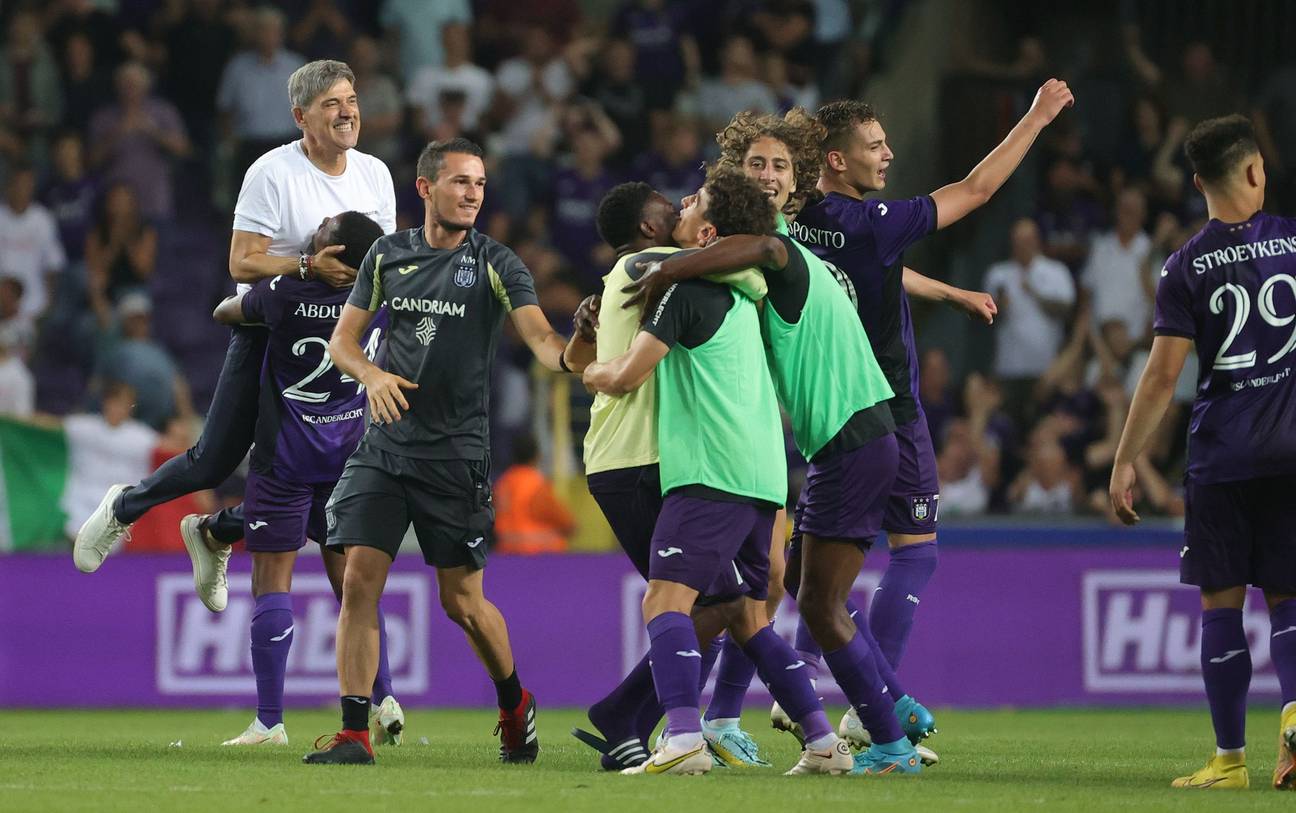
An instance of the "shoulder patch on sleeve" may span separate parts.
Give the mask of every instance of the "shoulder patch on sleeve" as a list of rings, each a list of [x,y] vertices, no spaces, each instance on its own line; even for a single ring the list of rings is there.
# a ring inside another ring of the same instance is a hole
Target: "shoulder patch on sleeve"
[[[381,266],[384,254],[379,252],[375,256],[373,276],[374,274],[372,293],[368,311],[376,311],[383,301],[383,292],[381,278]]]
[[[504,307],[506,312],[511,312],[512,308],[511,301],[506,288],[501,278],[492,263],[488,260],[486,264],[488,276],[492,290],[496,298]]]

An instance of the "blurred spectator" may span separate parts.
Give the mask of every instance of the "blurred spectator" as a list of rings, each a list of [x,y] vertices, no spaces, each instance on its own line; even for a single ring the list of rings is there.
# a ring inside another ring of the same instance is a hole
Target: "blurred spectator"
[[[56,60],[42,38],[40,23],[35,14],[20,11],[11,18],[0,64],[0,113],[6,120],[6,130],[28,141],[41,136],[46,130],[59,122],[64,107]]]
[[[0,208],[0,276],[15,277],[22,284],[21,313],[29,318],[39,318],[51,303],[58,275],[65,269],[66,257],[59,239],[55,220],[44,206],[34,201],[36,186],[35,170],[28,164],[13,164],[5,188],[5,199]]]
[[[215,105],[220,115],[222,134],[234,142],[235,165],[232,169],[232,177],[242,178],[249,166],[261,155],[273,148],[295,140],[298,131],[290,106],[284,103],[288,79],[294,71],[305,63],[303,56],[284,48],[284,18],[281,12],[269,7],[261,7],[253,16],[245,33],[251,47],[235,55],[226,66],[221,78]]]
[[[1025,461],[1025,467],[1009,487],[1007,498],[1012,513],[1055,514],[1068,514],[1074,511],[1081,492],[1080,472],[1069,462],[1059,438],[1047,424],[1041,424],[1031,434]]]
[[[30,315],[23,312],[22,303],[24,285],[21,279],[11,276],[0,276],[0,332],[8,337],[10,351],[25,361],[29,361],[36,341],[36,331],[34,319]]]
[[[1183,120],[1191,125],[1206,119],[1238,111],[1239,105],[1208,44],[1201,42],[1194,42],[1186,45],[1182,54],[1180,75],[1163,82],[1162,91],[1169,117]]]
[[[54,173],[41,198],[56,222],[59,235],[69,261],[76,262],[84,257],[86,240],[93,220],[98,185],[86,172],[83,140],[77,132],[65,131],[54,139],[51,151]]]
[[[414,79],[424,67],[439,68],[446,63],[442,34],[443,25],[454,22],[468,24],[472,23],[472,10],[468,0],[438,0],[434,4],[422,0],[384,0],[379,18],[390,42],[394,43],[398,52],[401,77],[407,83]]]
[[[496,511],[496,552],[505,554],[528,555],[561,553],[567,551],[568,537],[575,531],[575,519],[565,504],[558,498],[546,476],[538,467],[539,449],[534,436],[523,433],[515,437],[513,447],[513,464],[502,474],[493,487],[493,499]]]
[[[760,80],[756,53],[750,41],[742,37],[733,37],[725,44],[719,77],[703,79],[690,100],[680,99],[685,111],[701,116],[708,128],[714,130],[721,128],[738,112],[746,110],[772,113],[778,110],[778,101],[769,86]]]
[[[755,48],[762,54],[776,53],[785,59],[794,81],[800,84],[814,63],[814,32],[815,10],[813,0],[763,0],[755,4],[754,13],[749,16],[747,28]]]
[[[549,233],[553,243],[578,273],[583,288],[592,290],[616,257],[599,235],[594,222],[599,202],[617,181],[604,166],[605,159],[617,145],[619,138],[615,125],[594,105],[587,102],[572,108],[567,112],[565,125],[572,148],[571,164],[559,170],[553,178]]]
[[[705,181],[701,140],[696,123],[690,120],[678,117],[671,117],[667,131],[658,137],[661,147],[641,157],[634,165],[632,176],[647,183],[678,207],[685,196],[695,194]]]
[[[16,329],[9,326],[0,326],[0,415],[24,418],[31,416],[35,405],[35,379],[24,362],[20,340]]]
[[[63,53],[70,39],[79,35],[86,37],[92,45],[96,70],[109,74],[129,56],[127,46],[139,47],[138,35],[128,36],[117,16],[111,13],[93,0],[52,0],[44,11],[47,38],[57,53]]]
[[[156,430],[161,430],[172,417],[192,418],[193,412],[187,384],[174,362],[164,348],[150,337],[152,305],[147,294],[139,291],[124,295],[115,308],[116,322],[101,332],[96,344],[96,373],[99,380],[118,380],[131,386],[137,399],[134,409],[136,418]]]
[[[1079,270],[1087,255],[1091,238],[1105,222],[1103,209],[1095,199],[1095,194],[1101,191],[1099,184],[1070,157],[1057,157],[1048,166],[1045,176],[1046,188],[1039,202],[1040,207],[1035,216],[1042,236],[1045,256],[1064,262],[1074,273]]]
[[[1147,215],[1145,198],[1137,188],[1131,187],[1121,192],[1115,203],[1114,229],[1098,237],[1093,241],[1086,266],[1080,278],[1082,311],[1098,328],[1113,320],[1121,322],[1130,341],[1137,344],[1148,334],[1151,318],[1151,302],[1143,282],[1148,255],[1151,248],[1151,238],[1143,231]]]
[[[946,516],[975,515],[984,514],[989,509],[992,495],[998,489],[1001,477],[1000,442],[989,430],[990,421],[1002,405],[1004,395],[998,387],[977,374],[972,374],[966,382],[964,397],[968,417],[951,419],[946,429],[937,462],[938,473],[941,485],[939,509]]]
[[[815,0],[814,18],[815,22],[813,34],[815,67],[814,72],[821,98],[836,99],[850,95],[849,86],[852,65],[846,49],[851,40],[852,28],[852,16],[850,4],[845,0]]]
[[[606,42],[599,56],[599,63],[583,93],[593,100],[617,126],[623,137],[622,146],[616,158],[619,165],[642,154],[648,146],[652,133],[649,116],[648,88],[635,78],[635,48],[627,39],[611,39]]]
[[[633,58],[633,84],[642,89],[647,109],[670,110],[676,95],[688,79],[696,79],[700,68],[697,45],[687,25],[688,19],[682,4],[671,4],[664,0],[627,0],[613,16],[608,27],[609,35],[630,45],[629,53]]]
[[[61,505],[66,515],[65,529],[68,537],[74,537],[81,524],[93,513],[106,490],[116,483],[137,482],[151,472],[151,457],[158,440],[158,433],[131,417],[137,393],[129,385],[118,381],[111,381],[104,385],[101,413],[68,415],[61,423],[67,437],[69,453],[67,480]]]
[[[117,103],[104,106],[93,115],[90,128],[91,164],[103,169],[106,183],[120,181],[132,186],[144,217],[156,220],[170,220],[174,210],[171,165],[172,160],[188,156],[190,145],[181,117],[173,105],[151,94],[152,76],[142,64],[133,62],[124,65],[116,71]]]
[[[215,494],[211,491],[198,491],[175,499],[152,508],[134,524],[123,553],[171,553],[184,551],[184,541],[175,531],[183,518],[190,514],[208,514],[217,510]],[[171,458],[188,450],[196,441],[192,418],[172,418],[167,424],[151,454],[151,470],[155,470]]]
[[[481,125],[483,116],[489,109],[493,97],[495,80],[490,72],[472,62],[471,39],[467,24],[447,23],[442,29],[444,67],[425,66],[410,80],[406,93],[407,102],[418,112],[418,124],[427,140],[444,140],[460,133],[476,133]],[[457,108],[460,115],[447,121],[447,105]]]
[[[84,33],[76,33],[67,40],[61,59],[62,69],[62,91],[65,103],[62,119],[63,125],[83,135],[87,133],[91,119],[98,106],[113,93],[111,73],[96,68],[93,42]]]
[[[1021,218],[1013,226],[1011,232],[1011,259],[992,265],[985,276],[985,289],[994,297],[999,308],[995,333],[996,346],[994,372],[1006,390],[1010,411],[1021,421],[1029,415],[1030,394],[1037,380],[1049,367],[1063,343],[1068,316],[1075,301],[1075,286],[1069,270],[1062,263],[1043,256],[1038,226],[1030,218]]]
[[[164,52],[161,90],[180,112],[190,135],[199,146],[208,151],[215,145],[217,136],[215,101],[218,95],[223,72],[237,45],[237,34],[227,20],[222,0],[188,0],[180,4],[181,14],[166,23],[159,36]],[[202,58],[192,58],[196,54],[203,54]]]
[[[401,92],[395,82],[380,69],[381,55],[377,41],[367,36],[354,37],[348,57],[348,64],[356,78],[354,85],[358,98],[362,99],[362,122],[365,150],[392,167],[403,159],[400,134],[404,108]]]
[[[1290,62],[1280,68],[1265,82],[1250,111],[1259,145],[1266,161],[1267,193],[1273,195],[1281,211],[1290,214],[1296,207],[1296,62]]]
[[[336,58],[336,55],[346,51],[353,35],[351,22],[335,0],[309,0],[307,7],[293,25],[290,39],[295,50],[305,56],[308,60]]]
[[[957,404],[955,395],[951,389],[951,373],[949,360],[944,350],[939,347],[932,347],[923,351],[920,357],[919,393],[922,405],[927,421],[929,433],[939,448],[939,444],[945,435],[947,425],[957,411]]]
[[[118,182],[108,187],[97,208],[94,225],[86,239],[85,250],[88,284],[93,296],[103,296],[108,304],[117,304],[125,294],[135,291],[146,291],[156,265],[158,239],[157,230],[142,219],[136,197],[128,185]]]
[[[775,94],[779,111],[786,111],[799,106],[811,111],[819,107],[819,88],[812,82],[798,82],[796,73],[789,71],[789,62],[780,53],[765,54],[764,61],[765,81]],[[802,77],[807,75],[802,71]]]

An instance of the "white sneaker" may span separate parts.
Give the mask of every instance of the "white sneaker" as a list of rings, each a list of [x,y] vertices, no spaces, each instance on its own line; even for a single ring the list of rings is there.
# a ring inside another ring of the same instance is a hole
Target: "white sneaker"
[[[855,708],[850,706],[841,719],[837,732],[839,736],[855,749],[864,750],[872,746],[871,735],[862,723]]]
[[[265,727],[257,717],[242,734],[237,737],[223,742],[223,746],[257,745],[261,744],[280,745],[287,745],[289,741],[284,724],[281,722],[270,728]]]
[[[113,510],[113,505],[119,495],[129,487],[127,484],[116,484],[111,486],[94,512],[80,527],[74,543],[73,556],[75,565],[81,572],[92,573],[98,569],[117,541],[124,535],[128,535],[132,523],[123,523],[116,519]]]
[[[771,727],[777,730],[786,732],[794,736],[803,747],[805,742],[803,730],[799,724],[793,721],[781,707],[779,703],[775,702],[772,706],[770,714]]]
[[[371,706],[369,721],[373,746],[390,744],[398,747],[401,743],[405,720],[402,708],[393,696],[386,696],[378,706]]]
[[[180,533],[192,564],[195,591],[206,607],[213,612],[222,612],[227,606],[228,594],[227,567],[232,551],[231,546],[224,546],[218,551],[211,550],[207,543],[216,541],[202,525],[203,515],[189,514],[180,521]]]
[[[818,750],[807,748],[803,749],[799,762],[784,774],[788,776],[799,775],[819,774],[842,775],[850,772],[854,766],[854,760],[849,746],[846,741],[834,735],[832,744],[826,749]]]
[[[860,720],[855,709],[851,706],[843,716],[839,724],[838,735],[849,743],[851,747],[860,750],[865,750],[872,746],[871,736]],[[937,764],[940,760],[939,756],[932,750],[918,743],[915,748],[924,766],[931,766]]]
[[[712,756],[705,742],[699,737],[696,745],[685,747],[674,746],[669,738],[655,750],[649,760],[636,766],[621,771],[622,775],[653,774],[696,775],[709,772],[713,762]]]

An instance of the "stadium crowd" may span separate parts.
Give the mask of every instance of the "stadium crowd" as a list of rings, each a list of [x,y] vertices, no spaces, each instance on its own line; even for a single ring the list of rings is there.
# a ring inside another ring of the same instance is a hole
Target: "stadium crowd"
[[[396,181],[399,228],[422,222],[412,164],[424,142],[464,135],[486,145],[491,189],[478,224],[513,248],[533,273],[542,307],[560,331],[615,259],[593,225],[600,197],[622,179],[645,180],[675,200],[699,188],[717,129],[739,110],[780,111],[867,92],[871,76],[886,67],[882,41],[906,12],[904,3],[849,0],[536,0],[522,5],[501,0],[286,0],[272,7],[234,0],[20,0],[0,10],[0,108],[12,125],[0,133],[0,413],[21,416],[95,412],[124,383],[136,394],[134,418],[170,449],[186,447],[214,383],[225,340],[207,314],[229,287],[224,244],[239,177],[259,154],[299,136],[283,96],[288,75],[311,58],[344,58],[355,71],[364,120],[360,148],[386,161]],[[1003,260],[985,268],[977,286],[998,300],[993,358],[973,359],[971,374],[952,373],[949,349],[920,338],[923,399],[938,449],[943,515],[1106,513],[1105,485],[1131,394],[1151,340],[1151,296],[1164,259],[1200,226],[1205,216],[1180,147],[1192,121],[1236,111],[1252,113],[1272,172],[1273,203],[1296,199],[1296,157],[1282,154],[1296,139],[1296,87],[1288,67],[1273,75],[1252,98],[1241,93],[1202,41],[1184,45],[1178,63],[1159,64],[1141,49],[1138,29],[1127,27],[1106,99],[1094,99],[1044,139],[1034,210],[1022,210],[1003,240]],[[1196,370],[1190,370],[1140,472],[1142,506],[1152,513],[1182,515],[1179,481]],[[511,437],[531,426],[529,353],[517,339],[501,347],[494,406],[496,473],[506,470]],[[1086,69],[1052,58],[1041,38],[1024,35],[1008,61],[964,54],[955,70],[1032,90],[1042,77]],[[927,319],[957,318],[937,309]]]

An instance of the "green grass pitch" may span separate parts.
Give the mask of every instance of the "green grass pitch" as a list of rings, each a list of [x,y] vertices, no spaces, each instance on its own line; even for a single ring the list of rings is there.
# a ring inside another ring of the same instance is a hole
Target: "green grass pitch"
[[[386,810],[435,811],[684,811],[903,810],[922,811],[1109,810],[1119,806],[1151,810],[1260,810],[1290,807],[1296,799],[1268,788],[1276,747],[1277,711],[1253,709],[1249,734],[1252,789],[1246,792],[1173,791],[1169,779],[1201,766],[1212,747],[1206,710],[936,711],[941,733],[928,741],[944,760],[918,777],[781,777],[796,760],[795,741],[769,729],[762,709],[751,707],[745,720],[776,769],[716,770],[702,777],[626,777],[598,772],[594,752],[567,735],[572,726],[586,722],[580,712],[540,708],[539,719],[542,752],[535,766],[498,765],[492,715],[488,711],[408,710],[408,735],[402,748],[380,750],[374,767],[305,766],[299,762],[317,735],[335,730],[336,712],[292,710],[286,716],[292,744],[287,748],[229,749],[218,744],[247,726],[249,711],[2,711],[0,715],[0,807],[6,811],[276,811]]]

